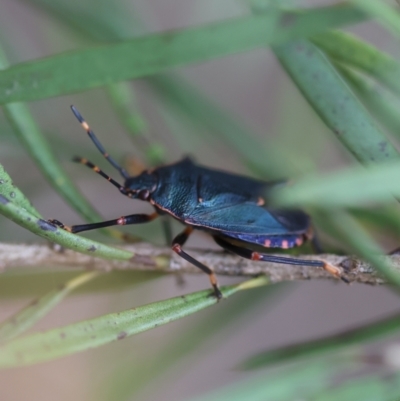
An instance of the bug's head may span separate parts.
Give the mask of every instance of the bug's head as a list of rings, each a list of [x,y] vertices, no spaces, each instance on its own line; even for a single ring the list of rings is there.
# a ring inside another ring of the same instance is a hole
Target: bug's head
[[[139,176],[129,177],[126,179],[124,187],[132,194],[132,198],[138,198],[143,200],[147,200],[151,194],[154,192],[157,187],[158,181],[157,175],[148,171],[145,171],[138,175]]]

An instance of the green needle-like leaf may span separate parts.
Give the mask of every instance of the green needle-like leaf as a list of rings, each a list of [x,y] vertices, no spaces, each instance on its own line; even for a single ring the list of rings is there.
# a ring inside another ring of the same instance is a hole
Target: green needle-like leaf
[[[367,205],[376,202],[393,202],[393,196],[400,197],[400,162],[385,163],[364,168],[360,166],[345,169],[336,172],[315,176],[307,177],[290,186],[280,187],[270,194],[271,201],[282,206],[294,206],[298,205],[309,206],[316,206],[324,208],[356,206]]]
[[[348,66],[358,69],[372,77],[392,91],[400,94],[400,64],[393,58],[389,55],[382,52],[378,49],[370,44],[359,39],[353,35],[339,31],[330,31],[315,36],[310,40],[328,54],[331,58]]]
[[[397,151],[386,137],[381,133],[368,113],[335,69],[327,57],[311,43],[306,40],[299,40],[280,47],[276,47],[275,51],[281,63],[319,116],[335,134],[337,138],[361,163],[366,164],[398,159],[399,155]]]
[[[248,166],[260,173],[264,177],[273,177],[280,159],[275,152],[269,152],[256,138],[251,127],[240,121],[210,98],[201,93],[195,86],[188,84],[182,76],[175,76],[171,74],[159,74],[147,77],[146,82],[150,84],[163,99],[163,104],[170,106],[176,111],[188,118],[191,123],[206,129],[212,137],[218,136],[223,141],[235,149]],[[83,18],[73,3],[56,4],[47,0],[30,0],[37,6],[56,16],[59,22],[66,24],[75,31],[84,31],[86,35],[100,41],[120,40],[134,35],[136,26],[119,23],[121,19],[100,18],[97,14],[85,13]],[[133,96],[129,93],[132,89],[125,83],[118,83],[107,88],[113,106],[121,118],[122,123],[132,132],[138,131],[142,128],[129,99]],[[150,165],[156,165],[161,159],[165,151],[158,145],[148,145],[141,140],[141,135],[136,142],[141,149],[147,148],[146,155]],[[281,176],[282,172],[280,169],[277,175]],[[121,9],[120,14],[125,15]],[[189,132],[192,132],[192,124]]]
[[[363,10],[368,13],[373,17],[375,17],[382,22],[382,24],[385,28],[389,28],[392,32],[398,36],[400,36],[400,16],[397,9],[391,6],[384,1],[366,0],[351,0],[351,2],[355,4]]]
[[[264,374],[239,381],[225,387],[199,397],[190,398],[190,401],[254,401],[270,401],[313,400],[312,396],[319,393],[330,385],[334,380],[335,375],[339,372],[343,372],[343,364],[323,361],[293,367],[269,374],[269,375]]]
[[[380,374],[373,374],[360,378],[356,378],[352,380],[337,384],[328,389],[324,389],[313,397],[311,401],[352,401],[356,400],[371,401],[391,401],[396,400],[397,396],[400,392],[400,374],[396,372],[389,375],[389,377],[383,372]]]
[[[81,236],[69,233],[46,221],[33,215],[23,208],[11,202],[11,200],[0,194],[0,214],[4,215],[19,225],[46,239],[78,252],[106,259],[130,260],[135,256],[130,252],[114,248],[86,238]]]
[[[247,165],[264,177],[282,176],[282,165],[280,158],[276,156],[276,152],[268,152],[266,148],[260,144],[252,133],[251,127],[247,126],[222,109],[211,99],[201,94],[195,87],[188,85],[182,77],[177,78],[170,75],[156,75],[148,77],[147,81],[164,99],[165,104],[172,105],[197,125],[206,128],[214,137],[218,135],[224,142],[231,145],[238,153]],[[73,3],[67,3],[55,4],[46,0],[31,0],[34,4],[56,16],[60,22],[67,23],[69,27],[85,32],[85,35],[98,40],[118,40],[134,35],[138,26],[124,23],[125,19],[117,18],[102,18],[102,14],[92,13],[87,12],[87,7],[82,15],[82,8],[77,9]],[[273,12],[277,10],[272,7],[268,11]],[[124,119],[126,127],[129,119]],[[281,166],[278,172],[276,166]],[[122,16],[126,14],[119,11]],[[113,102],[115,107],[118,105]]]
[[[12,103],[4,106],[4,112],[14,129],[15,133],[49,182],[72,207],[86,219],[93,222],[102,220],[101,216],[95,211],[78,190],[64,171],[50,148],[48,143],[40,131],[26,105],[19,103]]]
[[[170,68],[207,60],[272,44],[276,45],[301,36],[309,36],[333,27],[363,20],[364,14],[350,7],[341,5],[310,10],[304,13],[286,12],[276,12],[229,20],[200,27],[171,32],[150,35],[120,43],[90,48],[58,55],[39,60],[13,66],[0,72],[0,104],[22,101],[30,101],[84,90],[124,80],[146,76],[160,72]]]
[[[33,364],[50,360],[81,351],[92,348],[136,334],[176,320],[218,303],[216,297],[211,294],[210,290],[206,290],[131,309],[121,312],[107,315],[77,323],[64,327],[55,329],[42,333],[37,333],[17,339],[0,346],[0,367],[5,368]],[[226,298],[238,291],[268,284],[268,280],[265,276],[250,280],[238,285],[221,288],[222,295]]]
[[[249,370],[265,367],[279,363],[297,360],[303,358],[309,358],[313,356],[321,356],[327,353],[337,353],[346,350],[350,347],[361,347],[367,343],[372,341],[384,339],[390,336],[396,335],[400,330],[400,313],[390,317],[365,325],[329,336],[290,345],[284,347],[260,352],[244,361],[240,366],[242,369]]]
[[[379,208],[367,209],[355,208],[351,208],[349,211],[352,216],[357,218],[358,221],[365,223],[369,223],[381,228],[392,231],[396,235],[400,236],[400,215],[398,206],[399,206],[397,202],[393,200],[393,204],[388,205],[387,207],[381,206]]]
[[[50,292],[42,297],[33,301],[30,305],[23,309],[0,324],[0,342],[8,341],[24,332],[32,326],[56,306],[72,291],[76,288],[99,275],[100,272],[93,271],[93,272],[84,273],[60,286]]]
[[[241,155],[247,165],[262,173],[264,177],[268,174],[271,178],[279,162],[274,152],[268,152],[260,141],[255,136],[250,127],[234,118],[226,111],[213,102],[190,85],[173,76],[162,76],[156,75],[149,79],[150,85],[154,87],[163,98],[166,104],[171,105],[189,118],[193,122],[211,132],[212,137],[218,135],[224,142],[228,144]]]
[[[156,166],[165,163],[165,151],[163,147],[156,143],[151,143],[145,132],[148,129],[144,120],[138,111],[134,96],[133,88],[122,82],[107,86],[107,93],[114,108],[119,117],[120,121],[131,135],[136,147],[140,154],[145,155],[147,163],[151,166]]]
[[[67,175],[63,169],[52,151],[48,142],[41,132],[30,112],[27,106],[22,103],[12,103],[3,106],[5,114],[13,128],[16,135],[25,148],[49,182],[58,192],[82,217],[91,222],[101,221],[102,217],[98,214],[90,204],[83,196]],[[7,60],[1,48],[0,49],[0,75],[2,70],[8,66]],[[113,229],[102,230],[115,238],[124,239],[123,234]],[[133,241],[138,239],[135,236],[125,236]],[[38,217],[37,211],[36,216]]]
[[[5,168],[0,164],[0,195],[7,197],[15,204],[22,208],[26,209],[30,213],[39,219],[41,217],[40,213],[35,209],[25,195],[21,192],[19,188],[15,186],[11,178],[8,174],[4,169]]]
[[[396,137],[400,137],[400,117],[399,113],[400,107],[400,102],[398,97],[384,87],[361,74],[356,72],[352,69],[340,63],[335,63],[336,68],[340,71],[342,75],[351,86],[368,109],[382,125],[388,128]]]

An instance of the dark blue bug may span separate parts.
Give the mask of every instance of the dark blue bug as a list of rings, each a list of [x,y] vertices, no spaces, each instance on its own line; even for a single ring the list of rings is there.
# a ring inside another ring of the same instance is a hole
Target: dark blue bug
[[[210,234],[218,245],[227,250],[247,259],[287,264],[322,267],[333,275],[346,281],[341,275],[341,269],[321,260],[305,260],[262,253],[262,248],[278,248],[285,249],[299,246],[305,241],[312,239],[313,234],[309,216],[300,210],[273,210],[266,207],[264,197],[277,182],[266,182],[197,165],[191,159],[186,158],[176,163],[144,171],[140,175],[132,177],[107,153],[79,112],[71,105],[73,112],[103,156],[118,170],[125,180],[124,186],[118,183],[86,159],[76,157],[74,160],[87,166],[108,180],[124,195],[150,202],[155,207],[155,214],[135,214],[97,223],[78,225],[68,227],[56,220],[50,220],[55,224],[73,233],[117,225],[139,224],[151,221],[159,215],[168,214],[187,226],[184,231],[175,237],[172,242],[173,251],[209,275],[216,297],[222,298],[214,272],[181,249],[194,229],[202,230]]]

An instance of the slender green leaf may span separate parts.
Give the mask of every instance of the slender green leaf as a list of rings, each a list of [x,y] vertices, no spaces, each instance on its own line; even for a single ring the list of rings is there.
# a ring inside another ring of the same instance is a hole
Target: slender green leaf
[[[19,188],[15,186],[11,178],[8,174],[4,169],[5,168],[0,164],[0,195],[7,197],[11,199],[13,203],[25,209],[30,213],[39,219],[41,217],[40,213],[35,209],[25,195],[21,192]]]
[[[117,313],[106,315],[48,331],[43,333],[37,333],[17,339],[0,346],[0,367],[5,368],[33,364],[50,360],[88,349],[100,346],[110,342],[123,339],[127,337],[173,321],[191,314],[219,302],[214,296],[210,296],[210,290],[206,290],[142,306]],[[264,277],[259,277],[234,286],[225,287],[221,289],[223,296],[226,298],[238,291],[268,284],[268,279]]]
[[[132,11],[133,3],[127,7],[123,2],[102,2],[100,5],[98,2],[88,1],[84,2],[77,0],[64,1],[42,0],[24,0],[30,7],[34,6],[40,10],[52,15],[57,18],[59,23],[63,24],[78,33],[87,41],[91,38],[98,41],[106,42],[119,40],[130,39],[142,31],[142,24]],[[99,7],[94,10],[94,4]]]
[[[369,75],[388,88],[396,93],[400,93],[400,64],[388,54],[382,52],[375,47],[367,43],[348,33],[337,31],[330,31],[315,36],[310,40],[335,60],[344,64],[358,69]]]
[[[387,337],[397,335],[400,331],[400,313],[393,316],[351,329],[337,333],[333,335],[315,339],[265,351],[261,351],[245,360],[240,366],[242,369],[249,370],[265,367],[279,363],[303,359],[308,359],[313,356],[321,356],[330,353],[332,354],[347,350],[351,347],[358,348],[363,347],[366,343],[387,338]]]
[[[16,134],[38,166],[44,175],[52,185],[68,203],[86,219],[93,221],[101,219],[99,215],[95,212],[87,201],[83,197],[63,170],[51,150],[46,140],[42,135],[28,109],[24,104],[18,103],[14,103],[4,106],[4,111]]]
[[[372,16],[378,18],[382,23],[385,28],[389,28],[392,32],[398,36],[400,36],[400,16],[399,12],[398,7],[396,8],[388,4],[384,1],[368,0],[351,0],[351,2],[358,6],[358,7]]]
[[[64,282],[72,280],[78,273],[86,271],[84,269],[79,270],[64,266],[58,266],[57,269],[46,267],[30,267],[14,269],[10,269],[2,273],[0,277],[0,302],[7,302],[11,300],[36,297],[38,293],[46,293],[52,290],[55,282]],[[79,288],[73,294],[103,294],[111,292],[122,292],[145,283],[166,276],[160,271],[143,271],[128,269],[130,270],[114,270],[106,274],[99,276],[95,281],[87,283],[83,289]]]
[[[111,9],[108,3],[103,3],[94,14],[92,4],[74,1],[62,2],[57,2],[45,0],[31,0],[27,3],[32,4],[57,18],[57,22],[64,24],[75,33],[81,33],[84,40],[90,37],[94,40],[106,42],[130,39],[138,32],[138,21],[133,22],[131,13],[127,12],[126,7],[120,3],[112,3]],[[151,166],[164,163],[166,151],[162,145],[152,142],[144,118],[139,111],[135,99],[133,86],[125,82],[120,82],[106,87],[106,92],[109,97],[111,105],[115,110],[127,132],[131,135],[135,146],[141,155],[145,155],[147,163]]]
[[[84,90],[123,80],[137,78],[161,72],[169,68],[211,59],[272,44],[279,44],[300,36],[309,36],[333,27],[362,20],[365,15],[347,6],[341,5],[310,10],[301,14],[293,12],[282,12],[263,14],[235,19],[178,31],[150,35],[124,42],[80,50],[17,65],[0,72],[0,104],[21,101],[30,101]]]
[[[211,137],[219,136],[224,142],[232,146],[241,156],[249,167],[258,172],[264,177],[273,177],[278,165],[281,165],[281,157],[276,156],[276,152],[269,152],[257,139],[250,126],[244,124],[217,105],[214,101],[203,94],[192,85],[188,84],[182,76],[177,77],[171,74],[159,74],[147,77],[146,81],[162,96],[164,104],[172,106],[173,111],[178,111],[187,117],[193,123],[200,127],[204,127]],[[101,19],[97,13],[81,13],[73,2],[59,4],[45,0],[30,0],[36,5],[43,8],[57,17],[59,22],[68,22],[68,28],[78,28],[91,37],[98,40],[119,40],[134,35],[136,25],[128,24],[115,23],[113,18]],[[132,132],[140,128],[136,121],[131,121],[130,115],[121,115],[127,111],[132,114],[132,107],[128,106],[130,96],[126,92],[131,89],[124,84],[120,83],[111,89],[112,104],[118,113],[123,117],[121,122]],[[152,165],[164,154],[157,145],[153,145],[147,152],[151,152],[147,157]],[[129,98],[120,109],[119,102],[121,98]],[[276,175],[280,178],[282,173],[281,168]],[[139,141],[139,147],[143,148],[145,145]],[[124,11],[119,13],[125,15]]]
[[[282,295],[282,285],[267,286],[251,292],[251,294],[243,293],[236,296],[206,315],[197,317],[185,330],[184,336],[172,336],[164,345],[154,358],[147,361],[152,366],[151,370],[144,369],[135,359],[116,367],[110,380],[111,385],[106,386],[107,392],[103,388],[99,388],[99,394],[104,396],[99,399],[108,399],[129,400],[141,390],[150,387],[157,386],[156,380],[163,380],[164,376],[169,374],[178,362],[189,364],[194,353],[211,352],[207,341],[218,336],[229,336],[235,328],[241,326],[251,310],[263,301],[266,307],[275,305],[273,296]],[[264,307],[263,313],[267,312]]]
[[[383,134],[379,130],[370,116],[340,76],[326,56],[311,43],[306,40],[298,40],[274,49],[281,63],[300,89],[303,94],[320,117],[335,134],[338,140],[363,164],[398,159],[398,152]]]
[[[256,138],[250,127],[238,121],[228,113],[193,87],[187,83],[182,83],[180,79],[172,76],[155,75],[148,80],[149,84],[157,90],[158,94],[164,98],[164,102],[172,106],[188,117],[193,122],[211,132],[212,137],[218,136],[240,154],[248,166],[262,173],[264,177],[267,173],[271,178],[280,160],[274,152],[268,152],[266,148]]]
[[[140,153],[146,156],[146,159],[150,166],[158,165],[165,162],[165,149],[160,145],[156,143],[151,143],[146,132],[148,129],[143,118],[137,109],[132,87],[128,87],[126,83],[118,83],[107,86],[107,90],[110,100],[122,123],[131,135]]]
[[[400,220],[399,205],[397,202],[393,204],[386,207],[380,205],[378,208],[370,209],[353,208],[349,209],[349,213],[363,223],[370,223],[376,226],[384,229],[389,230],[396,234],[400,236]]]
[[[400,117],[399,113],[400,107],[400,100],[393,94],[376,82],[371,80],[340,63],[335,63],[336,68],[340,71],[342,75],[351,86],[368,109],[382,125],[390,130],[396,137],[400,137]]]
[[[60,286],[40,298],[35,300],[29,305],[0,324],[0,342],[9,341],[27,330],[56,306],[72,291],[76,288],[102,273],[94,271],[92,272],[84,273]]]
[[[4,112],[14,130],[18,138],[49,182],[66,201],[79,213],[87,220],[91,222],[101,221],[102,217],[98,214],[90,204],[83,196],[64,171],[51,149],[48,142],[41,132],[26,105],[21,103],[4,104]],[[108,233],[114,237],[121,239],[128,238],[132,241],[138,240],[135,236],[125,235],[113,229],[102,230]],[[0,74],[9,64],[0,46]]]
[[[75,32],[82,33],[82,39],[87,41],[88,37],[101,42],[106,42],[130,39],[138,32],[138,21],[133,22],[132,16],[121,3],[107,3],[103,3],[94,14],[92,4],[73,1],[63,2],[57,2],[45,0],[31,0],[27,3],[32,4],[57,18],[58,22],[64,24]],[[131,135],[137,150],[146,157],[147,163],[151,166],[165,162],[165,150],[160,144],[152,143],[148,133],[147,124],[138,109],[135,99],[133,86],[127,83],[120,82],[106,87],[106,92],[109,97],[112,106],[115,110],[127,132]]]
[[[100,216],[94,212],[91,206],[82,196],[66,175],[52,152],[46,140],[40,131],[28,109],[24,104],[19,103],[15,103],[4,106],[4,112],[14,129],[15,133],[48,180],[73,207],[86,218],[93,220],[99,220]],[[0,47],[0,71],[8,68],[9,64],[2,49]]]
[[[337,384],[328,389],[324,388],[320,393],[315,395],[310,401],[353,401],[357,400],[368,401],[397,401],[400,390],[400,374],[395,372],[389,376],[383,372],[380,374],[370,374],[364,377],[357,378]]]
[[[281,158],[277,156],[275,152],[268,152],[251,133],[251,128],[237,121],[225,111],[216,105],[212,100],[207,98],[185,82],[181,77],[177,78],[163,75],[155,75],[147,80],[164,99],[164,103],[172,105],[190,118],[192,122],[200,126],[205,127],[207,131],[211,131],[214,136],[219,135],[224,142],[231,145],[242,157],[247,165],[264,176],[272,177],[277,176],[281,177],[282,173],[281,167],[278,173],[276,166],[281,165]],[[75,7],[73,3],[63,4],[61,12],[54,3],[50,3],[46,0],[34,0],[35,3],[56,14],[62,22],[67,18],[71,27],[77,25],[89,35],[98,39],[118,39],[134,32],[133,26],[114,24],[113,19],[102,19],[100,22],[97,14],[79,16],[80,11]]]
[[[4,215],[19,225],[46,239],[78,252],[101,258],[108,259],[128,260],[131,259],[134,263],[134,255],[130,252],[107,246],[95,241],[93,241],[81,236],[69,233],[46,221],[33,215],[23,208],[11,202],[11,200],[0,194],[0,214]]]
[[[251,377],[232,384],[199,397],[190,398],[190,401],[223,401],[227,400],[232,401],[270,401],[311,400],[313,396],[319,393],[334,383],[335,376],[340,372],[343,373],[344,368],[343,364],[326,361],[322,361],[293,367],[266,375],[265,373],[256,377]]]
[[[271,193],[271,202],[284,206],[305,205],[324,207],[328,208],[333,207],[359,206],[376,202],[391,202],[394,196],[400,197],[400,182],[398,179],[400,175],[400,162],[395,162],[387,163],[371,166],[365,168],[360,166],[344,169],[340,171],[316,176],[307,177],[290,186],[280,187]]]

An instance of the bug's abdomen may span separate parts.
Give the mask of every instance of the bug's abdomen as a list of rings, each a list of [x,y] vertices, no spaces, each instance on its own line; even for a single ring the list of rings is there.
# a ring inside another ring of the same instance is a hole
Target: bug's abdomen
[[[258,245],[268,248],[274,248],[287,249],[299,246],[307,239],[305,234],[281,235],[274,236],[262,235],[241,234],[233,233],[224,233],[224,237],[235,239],[243,242],[251,244]]]

